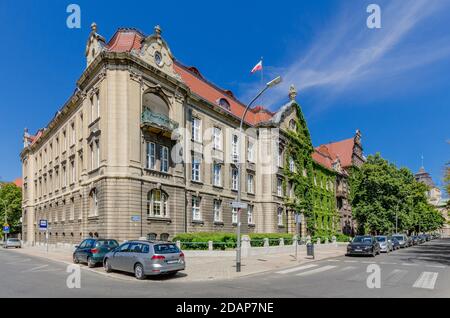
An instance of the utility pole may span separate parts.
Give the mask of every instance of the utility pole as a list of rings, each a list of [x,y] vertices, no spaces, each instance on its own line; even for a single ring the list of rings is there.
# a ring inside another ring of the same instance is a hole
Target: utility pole
[[[238,141],[238,156],[237,160],[238,170],[238,174],[237,178],[238,182],[238,190],[237,201],[240,205],[241,201],[241,182],[242,160],[243,156],[241,156],[242,134],[243,123],[246,115],[248,111],[251,106],[266,90],[279,84],[282,80],[280,76],[267,83],[266,85],[256,96],[246,107],[240,122],[239,134]],[[236,272],[241,272],[241,211],[241,207],[239,207],[237,213],[238,220],[237,221],[237,237],[236,244],[237,242],[236,255]]]

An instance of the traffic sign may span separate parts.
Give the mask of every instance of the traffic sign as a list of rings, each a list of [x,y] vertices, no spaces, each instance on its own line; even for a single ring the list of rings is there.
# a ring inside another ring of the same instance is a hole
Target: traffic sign
[[[3,232],[7,234],[10,232],[10,228],[8,224],[4,224],[3,228]]]
[[[248,205],[247,203],[243,202],[234,201],[232,202],[231,203],[232,208],[243,209],[247,209]]]
[[[39,230],[42,231],[46,231],[48,228],[48,221],[46,219],[43,219],[39,220]]]

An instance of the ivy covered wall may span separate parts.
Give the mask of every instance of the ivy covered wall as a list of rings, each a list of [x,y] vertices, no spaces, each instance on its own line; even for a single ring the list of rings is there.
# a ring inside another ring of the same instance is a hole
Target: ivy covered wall
[[[336,206],[335,189],[336,176],[335,172],[325,168],[313,161],[312,154],[314,150],[307,125],[300,106],[295,102],[293,105],[297,113],[297,118],[294,125],[290,125],[290,129],[286,133],[286,142],[284,171],[285,177],[284,184],[285,202],[287,209],[303,214],[306,220],[306,226],[308,235],[326,237],[330,238],[339,231],[339,215]]]

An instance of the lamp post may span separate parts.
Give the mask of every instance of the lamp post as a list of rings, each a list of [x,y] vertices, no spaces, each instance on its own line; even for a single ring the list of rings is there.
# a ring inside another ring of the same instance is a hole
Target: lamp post
[[[237,159],[238,161],[238,189],[237,202],[240,203],[241,201],[241,165],[242,165],[240,153],[241,148],[242,130],[244,120],[247,113],[252,104],[268,89],[273,87],[279,84],[282,80],[280,76],[279,76],[267,83],[265,86],[246,107],[240,122],[239,135],[238,146],[239,144],[239,155]],[[237,237],[236,260],[236,272],[241,272],[241,238],[240,240],[241,232],[241,209],[239,206],[237,213],[238,222],[237,223]]]
[[[5,200],[2,200],[2,201],[4,205],[4,224],[7,224],[7,205]],[[5,235],[5,240],[4,238],[5,242],[6,242],[8,234],[6,232]]]

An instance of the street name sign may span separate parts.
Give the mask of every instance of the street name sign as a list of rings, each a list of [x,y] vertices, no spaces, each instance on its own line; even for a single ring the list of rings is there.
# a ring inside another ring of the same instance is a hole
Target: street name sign
[[[4,224],[3,227],[3,232],[7,234],[10,232],[10,228],[9,224]]]
[[[232,202],[231,203],[232,208],[243,209],[247,209],[248,205],[247,203],[243,202],[234,201]]]
[[[131,217],[131,221],[134,222],[140,222],[141,218],[139,215],[134,215],[132,216]]]
[[[48,228],[48,221],[46,219],[43,219],[39,220],[39,230],[42,231],[46,231]]]

